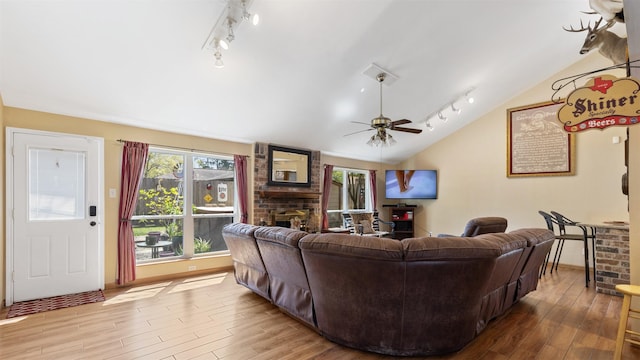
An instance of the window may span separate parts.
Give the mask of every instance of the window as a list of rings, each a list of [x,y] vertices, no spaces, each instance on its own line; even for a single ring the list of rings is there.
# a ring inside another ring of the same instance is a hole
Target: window
[[[332,176],[333,180],[328,207],[329,223],[329,227],[342,227],[342,213],[353,210],[371,210],[371,195],[369,183],[369,172],[364,170],[341,168],[334,168]]]
[[[233,222],[235,212],[234,179],[234,163],[231,157],[198,154],[160,149],[150,149],[144,174],[141,181],[135,213],[133,217],[133,227],[136,245],[136,262],[149,262],[168,257],[191,257],[209,253],[228,250],[221,234],[223,225]]]

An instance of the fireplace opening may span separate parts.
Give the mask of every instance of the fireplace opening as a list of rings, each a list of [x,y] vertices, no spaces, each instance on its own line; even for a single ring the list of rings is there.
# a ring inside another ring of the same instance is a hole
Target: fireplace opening
[[[309,219],[309,209],[289,209],[287,210],[273,210],[269,212],[270,220],[269,224],[273,226],[277,226],[289,228],[295,228],[299,221],[299,226],[296,227],[301,230],[306,231]]]

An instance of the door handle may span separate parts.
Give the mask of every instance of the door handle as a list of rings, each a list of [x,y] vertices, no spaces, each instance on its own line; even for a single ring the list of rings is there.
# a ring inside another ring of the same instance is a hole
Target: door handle
[[[92,227],[98,224],[94,221],[91,221],[90,223],[90,227],[91,225]]]

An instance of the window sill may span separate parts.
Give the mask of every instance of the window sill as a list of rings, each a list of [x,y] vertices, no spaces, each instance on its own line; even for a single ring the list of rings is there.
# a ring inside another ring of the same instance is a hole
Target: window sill
[[[172,263],[187,262],[197,260],[205,259],[228,258],[230,257],[230,253],[231,252],[227,251],[209,254],[201,255],[197,255],[189,258],[185,257],[170,257],[158,259],[150,260],[136,264],[136,267],[143,267],[151,265],[171,264]]]

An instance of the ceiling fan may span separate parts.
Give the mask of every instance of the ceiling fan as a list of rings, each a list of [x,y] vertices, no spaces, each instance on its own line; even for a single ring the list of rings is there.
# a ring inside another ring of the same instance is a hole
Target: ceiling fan
[[[370,125],[369,129],[362,130],[344,135],[347,136],[367,131],[375,130],[376,132],[366,144],[373,145],[384,145],[388,143],[392,145],[395,141],[391,135],[386,130],[391,130],[416,134],[420,134],[423,130],[398,126],[401,125],[412,123],[412,121],[407,119],[401,119],[393,121],[389,118],[384,116],[382,112],[382,84],[385,79],[387,74],[382,72],[375,76],[380,85],[380,114],[378,117],[374,118],[368,123],[353,121],[350,122],[359,124]]]

